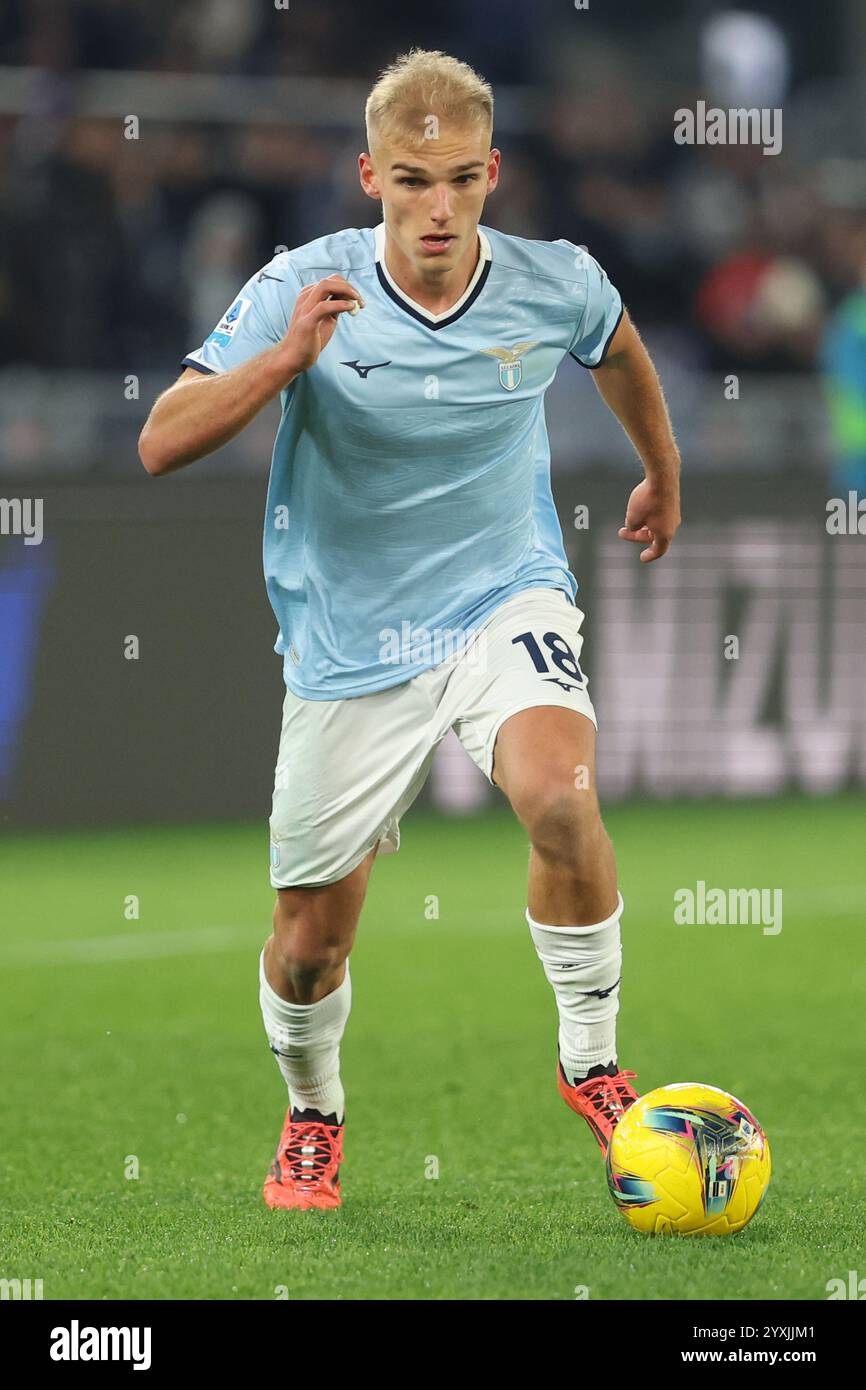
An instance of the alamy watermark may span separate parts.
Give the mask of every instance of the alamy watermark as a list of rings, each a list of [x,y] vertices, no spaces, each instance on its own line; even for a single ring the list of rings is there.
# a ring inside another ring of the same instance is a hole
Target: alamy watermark
[[[777,935],[782,929],[782,889],[751,888],[708,888],[704,880],[699,880],[694,888],[677,888],[674,893],[674,922],[679,925],[761,925],[764,935]]]
[[[832,498],[827,500],[825,528],[829,535],[866,535],[866,497],[860,498],[855,490],[849,490],[846,498]]]
[[[20,1301],[43,1300],[43,1280],[27,1278],[0,1278],[0,1301]]]
[[[83,1326],[74,1318],[69,1326],[56,1326],[51,1332],[50,1358],[54,1361],[120,1361],[131,1362],[135,1371],[150,1369],[152,1332],[150,1327]]]
[[[707,106],[705,101],[699,99],[694,110],[681,107],[674,112],[674,141],[681,145],[760,145],[764,155],[778,155],[782,148],[782,108],[736,108],[726,109]]]
[[[860,1278],[857,1270],[848,1270],[847,1275],[847,1280],[839,1277],[829,1279],[825,1286],[829,1301],[840,1300],[847,1300],[862,1301],[866,1300],[866,1278]]]
[[[0,536],[23,536],[25,545],[40,545],[43,539],[43,499],[19,498],[8,499],[0,497]]]
[[[458,656],[465,657],[467,664],[477,669],[486,669],[487,644],[485,631],[460,629],[415,627],[405,619],[398,628],[382,628],[379,633],[379,659],[382,664],[413,666],[423,663],[429,667]]]

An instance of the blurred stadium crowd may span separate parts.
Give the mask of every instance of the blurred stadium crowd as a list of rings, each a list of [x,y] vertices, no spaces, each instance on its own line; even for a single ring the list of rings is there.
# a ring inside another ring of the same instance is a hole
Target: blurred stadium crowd
[[[682,369],[803,373],[834,354],[834,317],[840,306],[847,325],[866,272],[863,54],[853,42],[857,6],[789,0],[739,12],[708,0],[625,0],[579,12],[569,0],[443,0],[433,8],[382,0],[372,10],[344,0],[292,0],[288,10],[256,0],[3,0],[0,41],[0,366],[173,372],[181,353],[202,340],[246,277],[280,245],[299,245],[332,228],[375,223],[378,210],[358,190],[354,161],[363,144],[362,94],[384,64],[412,44],[443,47],[475,64],[493,83],[508,118],[496,133],[504,154],[502,185],[487,206],[486,221],[527,237],[563,237],[588,246],[620,288],[639,325]],[[93,115],[81,98],[83,73],[219,74],[226,87],[238,77],[284,79],[287,93],[300,77],[357,82],[357,121],[343,126],[313,109],[303,123],[264,118],[222,119],[218,83],[211,119],[145,120],[138,139],[123,139],[123,112]],[[757,146],[681,146],[673,138],[675,111],[700,99],[719,106],[783,107],[783,151],[770,157]],[[852,355],[847,345],[837,355],[848,372]]]

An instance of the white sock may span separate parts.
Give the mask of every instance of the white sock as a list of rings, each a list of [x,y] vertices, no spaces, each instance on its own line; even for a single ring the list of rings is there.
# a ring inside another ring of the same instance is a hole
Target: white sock
[[[536,950],[555,995],[559,1016],[559,1054],[565,1074],[570,1083],[584,1079],[592,1067],[616,1062],[616,1021],[619,1005],[619,985],[621,969],[620,917],[623,910],[623,898],[618,894],[617,907],[610,917],[596,924],[579,927],[554,927],[536,923],[527,911],[526,916]]]
[[[351,986],[348,959],[344,979],[336,989],[315,1004],[301,1005],[285,1001],[272,988],[265,977],[264,956],[262,951],[259,969],[261,1010],[267,1037],[289,1091],[291,1107],[302,1111],[313,1109],[324,1115],[336,1114],[338,1123],[343,1123],[345,1110],[344,1093],[340,1077],[339,1046],[351,1008]]]

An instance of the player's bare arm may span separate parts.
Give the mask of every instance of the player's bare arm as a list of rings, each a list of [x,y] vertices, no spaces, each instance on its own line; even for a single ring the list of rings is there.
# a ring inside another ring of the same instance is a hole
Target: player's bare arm
[[[659,379],[649,355],[628,315],[625,311],[604,361],[593,373],[599,393],[622,425],[640,457],[647,477],[633,489],[628,502],[625,523],[618,533],[622,539],[646,545],[639,555],[642,562],[650,562],[659,558],[668,550],[681,520],[679,486],[680,458]]]
[[[341,276],[333,275],[300,290],[287,332],[281,342],[230,371],[206,375],[187,367],[176,383],[157,399],[139,438],[139,454],[146,471],[153,476],[173,472],[216,450],[240,433],[269,401],[273,399],[301,373],[313,365],[333,335],[339,315],[363,307],[361,294]]]

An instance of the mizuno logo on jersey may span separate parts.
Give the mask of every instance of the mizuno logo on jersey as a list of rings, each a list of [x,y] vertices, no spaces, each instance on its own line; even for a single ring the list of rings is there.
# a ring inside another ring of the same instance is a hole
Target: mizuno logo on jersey
[[[503,347],[494,347],[480,350],[483,354],[499,359],[499,377],[500,385],[507,391],[514,391],[520,385],[522,378],[522,357],[528,352],[540,344],[536,342],[518,342],[511,349]]]
[[[366,379],[370,371],[389,365],[391,365],[391,361],[382,362],[373,364],[360,364],[356,358],[354,361],[348,361],[340,363],[355,370],[361,379]]]

